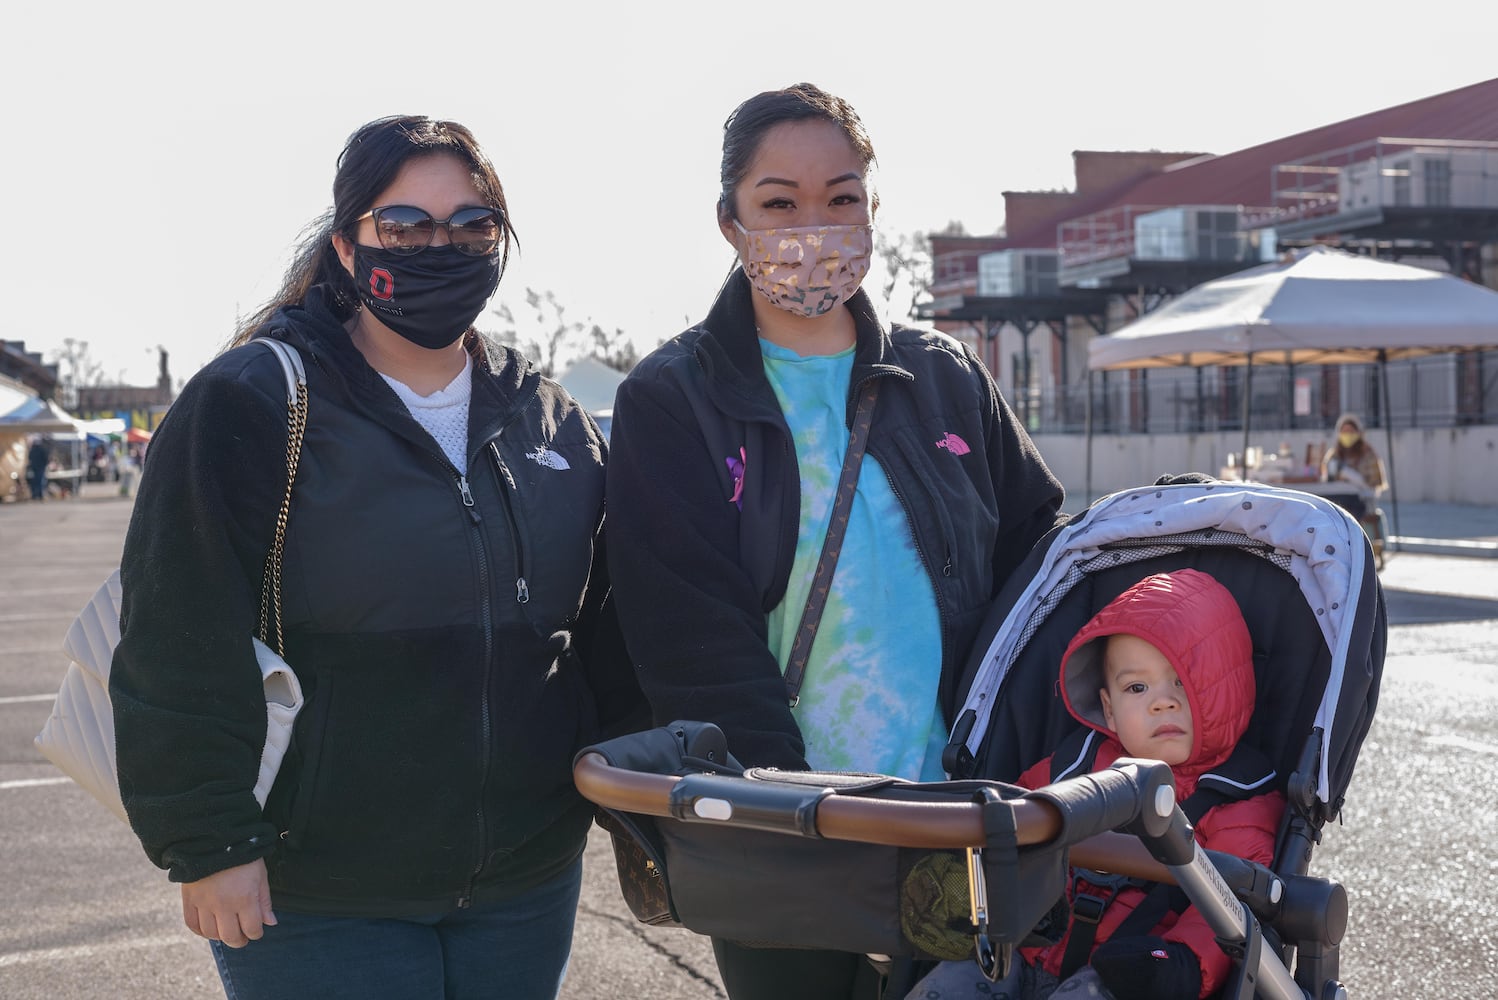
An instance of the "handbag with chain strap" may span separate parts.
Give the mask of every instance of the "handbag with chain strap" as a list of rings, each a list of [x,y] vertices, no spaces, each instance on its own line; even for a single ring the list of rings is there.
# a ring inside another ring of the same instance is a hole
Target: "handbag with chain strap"
[[[109,696],[109,674],[113,653],[119,641],[121,587],[118,568],[102,584],[69,627],[63,647],[70,660],[50,715],[33,742],[50,761],[122,820],[128,822],[118,785],[113,711]],[[254,795],[263,806],[291,739],[294,721],[303,704],[302,691],[294,670],[285,662],[280,601],[280,583],[285,531],[307,418],[308,398],[305,371],[297,350],[277,340],[256,339],[278,355],[286,380],[289,429],[286,461],[286,488],[276,520],[274,539],[263,577],[258,633],[251,640],[262,675],[267,711],[267,733]]]

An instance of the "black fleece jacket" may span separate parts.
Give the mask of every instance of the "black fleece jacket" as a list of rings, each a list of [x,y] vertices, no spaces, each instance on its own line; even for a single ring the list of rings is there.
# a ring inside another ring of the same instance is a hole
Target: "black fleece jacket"
[[[658,724],[678,719],[715,722],[727,733],[730,752],[744,764],[805,770],[804,742],[789,708],[779,666],[768,648],[766,616],[783,598],[795,551],[800,511],[799,473],[790,432],[763,370],[746,277],[738,270],[726,283],[707,319],[649,355],[618,389],[613,418],[608,486],[611,573],[628,646]],[[989,602],[1035,542],[1058,521],[1063,492],[977,358],[964,344],[938,332],[884,326],[862,290],[849,301],[858,330],[847,418],[850,425],[859,388],[868,378],[882,380],[867,451],[881,466],[904,507],[939,606],[942,640],[940,704],[948,722],[954,709],[956,679]]]
[[[352,344],[318,288],[303,307],[284,309],[262,332],[298,347],[309,375],[309,416],[287,531],[282,588],[287,658],[308,698],[263,814],[252,794],[267,720],[252,647],[263,568],[285,482],[287,427],[284,380],[273,353],[253,343],[225,352],[191,379],[154,436],[124,549],[122,635],[111,670],[121,788],[131,823],[151,860],[185,882],[264,856],[275,907],[324,914],[395,915],[425,913],[521,891],[564,869],[582,850],[593,809],[574,790],[569,769],[575,751],[597,738],[644,722],[644,704],[623,649],[608,591],[602,535],[605,441],[594,423],[557,383],[541,377],[515,353],[476,340],[466,476],[461,475]]]

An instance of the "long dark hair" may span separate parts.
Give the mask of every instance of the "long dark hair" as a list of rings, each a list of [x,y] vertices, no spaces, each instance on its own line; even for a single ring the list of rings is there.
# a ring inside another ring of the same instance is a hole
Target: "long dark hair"
[[[876,163],[875,153],[867,131],[853,107],[845,100],[830,94],[813,84],[803,82],[783,89],[763,92],[742,102],[725,122],[720,173],[721,186],[717,207],[719,220],[725,224],[736,218],[735,189],[747,172],[767,132],[775,126],[788,122],[815,120],[829,121],[843,130],[865,170]],[[871,191],[871,207],[877,206],[877,197]]]
[[[333,185],[333,207],[304,229],[296,253],[277,293],[253,314],[240,322],[228,347],[242,345],[283,306],[303,304],[311,287],[325,284],[331,291],[331,304],[341,319],[352,315],[359,302],[351,277],[342,265],[330,238],[336,233],[353,239],[357,220],[372,207],[379,194],[390,186],[407,161],[424,155],[445,154],[458,157],[469,166],[474,182],[486,202],[502,211],[501,271],[507,262],[512,242],[518,246],[502,186],[492,164],[469,129],[455,122],[435,120],[422,116],[396,115],[366,123],[349,137],[338,159]]]

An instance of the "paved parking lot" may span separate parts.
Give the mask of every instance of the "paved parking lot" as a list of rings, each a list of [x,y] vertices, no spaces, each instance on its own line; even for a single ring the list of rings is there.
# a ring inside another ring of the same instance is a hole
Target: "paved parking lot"
[[[1344,824],[1330,826],[1312,871],[1343,880],[1352,899],[1351,927],[1343,952],[1343,974],[1354,997],[1498,996],[1498,874],[1480,834],[1498,823],[1490,796],[1476,793],[1498,781],[1498,560],[1408,551],[1390,559],[1382,578],[1390,614],[1390,645],[1379,712],[1355,777]],[[74,614],[117,559],[131,507],[129,500],[84,497],[76,502],[0,505],[0,927],[0,996],[10,1000],[106,997],[127,1000],[222,997],[206,946],[181,927],[177,891],[147,862],[129,832],[46,762],[32,745],[65,665],[58,643]],[[645,928],[631,919],[620,900],[606,838],[595,835],[589,847],[573,967],[563,994],[569,1000],[633,997],[690,1000],[723,996],[707,942],[685,931]]]

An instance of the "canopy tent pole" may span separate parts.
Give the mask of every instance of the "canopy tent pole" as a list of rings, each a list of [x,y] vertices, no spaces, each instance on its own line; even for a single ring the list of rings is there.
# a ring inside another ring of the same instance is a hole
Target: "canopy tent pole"
[[[1298,428],[1294,403],[1295,377],[1295,365],[1293,352],[1287,349],[1285,353],[1286,376],[1285,393],[1285,398],[1290,401],[1289,414],[1289,428],[1292,432]]]
[[[1092,473],[1093,413],[1093,373],[1090,367],[1087,373],[1086,396],[1084,411],[1085,437],[1085,473],[1084,482],[1085,496],[1084,507],[1091,504],[1093,490]]]
[[[1251,393],[1253,362],[1253,353],[1250,349],[1246,356],[1245,375],[1243,389],[1242,415],[1244,439],[1244,444],[1239,466],[1241,470],[1240,476],[1243,481],[1249,481],[1248,462],[1248,456],[1250,436],[1251,404]]]
[[[1394,464],[1392,424],[1387,369],[1387,349],[1380,349],[1378,353],[1380,369],[1380,380],[1383,399],[1383,415],[1386,432],[1387,452],[1387,467],[1390,502],[1391,530],[1395,537],[1399,536]]]
[[[1200,432],[1206,429],[1204,381],[1204,367],[1199,365],[1193,367],[1195,378],[1195,389],[1196,393],[1195,410],[1193,417],[1193,431]]]

